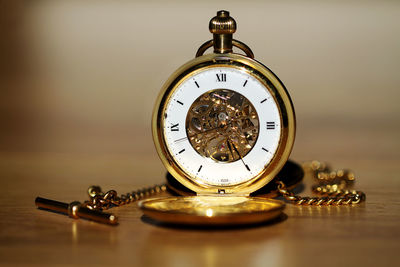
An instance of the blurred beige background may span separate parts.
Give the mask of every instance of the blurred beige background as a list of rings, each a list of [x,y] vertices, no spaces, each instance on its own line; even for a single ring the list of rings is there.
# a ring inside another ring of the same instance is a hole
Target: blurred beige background
[[[238,30],[234,37],[248,44],[253,50],[257,59],[271,68],[286,85],[294,101],[298,122],[297,138],[292,157],[301,160],[314,158],[348,160],[362,156],[370,159],[399,158],[400,143],[396,134],[387,135],[388,130],[398,132],[399,115],[400,55],[400,1],[390,1],[167,1],[3,1],[1,11],[1,50],[0,149],[5,163],[11,159],[8,152],[37,153],[33,158],[49,157],[59,164],[70,158],[78,161],[66,166],[55,165],[51,181],[64,182],[60,167],[77,166],[80,172],[86,172],[75,155],[84,155],[96,165],[99,156],[104,162],[99,168],[118,165],[120,173],[104,170],[117,183],[141,181],[140,175],[150,176],[142,182],[159,181],[164,171],[153,147],[150,131],[151,113],[155,99],[163,83],[174,70],[193,57],[198,47],[212,37],[208,30],[208,21],[220,9],[227,9],[238,22]],[[87,173],[91,182],[99,178],[97,173]],[[40,172],[48,167],[31,163]],[[152,163],[143,168],[144,161]],[[309,149],[311,144],[318,149]],[[324,137],[327,131],[331,137]]]

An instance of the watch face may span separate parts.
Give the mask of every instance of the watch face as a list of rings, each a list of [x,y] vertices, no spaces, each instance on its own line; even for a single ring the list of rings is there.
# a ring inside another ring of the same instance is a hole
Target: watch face
[[[159,129],[166,151],[173,162],[185,175],[189,179],[197,183],[212,186],[232,186],[244,183],[260,175],[271,162],[276,154],[281,141],[282,125],[282,118],[278,103],[270,88],[248,69],[221,65],[214,65],[199,69],[187,75],[178,82],[165,99],[161,114]]]

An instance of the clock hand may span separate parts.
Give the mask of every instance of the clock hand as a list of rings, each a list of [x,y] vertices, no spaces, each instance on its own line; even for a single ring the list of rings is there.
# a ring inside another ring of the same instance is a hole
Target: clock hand
[[[188,138],[187,136],[185,137],[183,137],[178,139],[173,142],[177,143],[180,142]]]
[[[242,162],[248,171],[250,171],[250,170],[249,166],[245,163],[241,155],[235,145],[231,140],[232,139],[228,138],[228,142],[230,142],[235,151],[239,156]]]
[[[193,137],[199,134],[201,134],[209,132],[215,130],[219,128],[223,128],[219,126],[219,127],[214,128],[210,129],[207,130],[199,133],[195,133],[185,137],[180,138],[174,141],[175,142],[179,142],[185,140],[185,139]]]
[[[227,145],[232,156],[233,161],[234,159],[234,157],[231,145],[229,139],[227,139]]]
[[[225,125],[223,125],[210,129],[197,133],[195,133],[191,135],[184,137],[178,139],[173,142],[179,142],[185,140],[185,139],[193,137],[199,134],[201,134],[216,130],[224,128],[224,127],[229,125],[233,123],[231,122]]]

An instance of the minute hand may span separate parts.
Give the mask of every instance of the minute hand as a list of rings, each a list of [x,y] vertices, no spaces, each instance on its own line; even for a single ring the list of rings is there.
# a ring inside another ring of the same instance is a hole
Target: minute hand
[[[235,151],[239,156],[242,162],[248,171],[250,171],[250,169],[248,165],[246,164],[245,163],[242,156],[241,155],[235,145],[231,140],[229,137],[228,141],[234,149]]]

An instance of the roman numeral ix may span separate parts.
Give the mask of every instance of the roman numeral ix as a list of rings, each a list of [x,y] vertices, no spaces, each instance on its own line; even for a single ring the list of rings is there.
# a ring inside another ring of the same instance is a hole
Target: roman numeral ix
[[[173,131],[179,131],[179,123],[175,124],[172,124],[170,128],[172,132]]]

